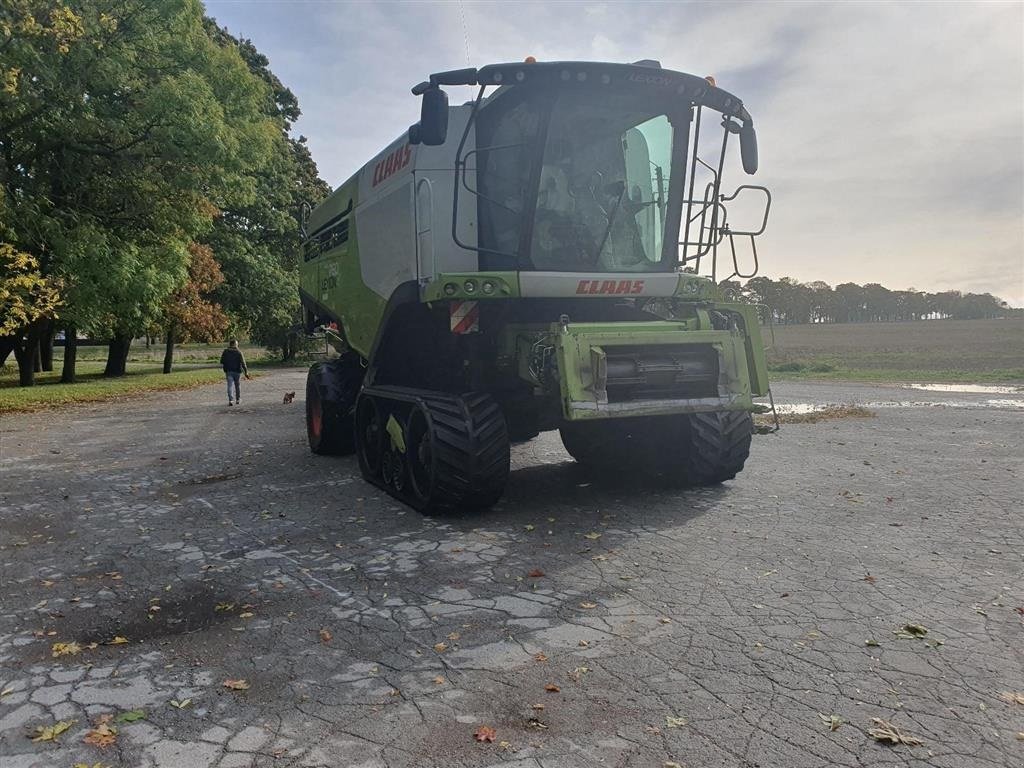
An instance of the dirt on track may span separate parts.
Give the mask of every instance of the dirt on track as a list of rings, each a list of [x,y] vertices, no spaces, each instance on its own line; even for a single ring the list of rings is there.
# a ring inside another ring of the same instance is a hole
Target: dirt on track
[[[1024,528],[1021,524],[1023,408],[985,404],[983,394],[917,393],[900,406],[906,391],[859,385],[779,384],[775,395],[782,403],[891,402],[873,417],[788,426],[775,436],[757,436],[746,472],[719,488],[682,491],[651,488],[635,478],[584,474],[550,433],[515,448],[507,496],[493,511],[467,517],[423,518],[361,481],[353,458],[313,457],[305,444],[301,402],[281,404],[283,391],[302,392],[303,373],[288,371],[247,383],[241,409],[221,405],[221,387],[3,419],[0,433],[0,761],[5,768],[48,768],[80,762],[122,767],[439,766],[692,766],[809,768],[910,765],[973,768],[1020,766],[1024,707],[1007,694],[1024,693]],[[145,718],[119,724],[115,746],[102,751],[82,741],[95,718],[139,709]],[[923,744],[882,744],[870,735],[878,717]],[[57,742],[33,742],[25,733],[61,721],[74,721]],[[53,657],[54,642],[80,643],[78,654]],[[493,743],[473,738],[483,724],[497,731]]]

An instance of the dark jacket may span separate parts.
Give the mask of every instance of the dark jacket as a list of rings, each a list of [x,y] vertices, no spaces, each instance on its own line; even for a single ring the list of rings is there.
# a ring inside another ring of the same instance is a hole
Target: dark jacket
[[[220,360],[224,372],[229,373],[247,373],[247,369],[245,361],[241,351],[236,348],[228,348],[223,351]]]

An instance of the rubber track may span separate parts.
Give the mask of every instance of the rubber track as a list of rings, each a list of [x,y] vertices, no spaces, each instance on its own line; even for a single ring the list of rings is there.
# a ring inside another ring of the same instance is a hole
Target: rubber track
[[[433,445],[435,464],[435,483],[430,506],[453,507],[483,507],[493,505],[502,495],[509,474],[510,452],[506,423],[500,407],[487,394],[471,393],[458,398],[446,399],[423,398],[433,425]]]

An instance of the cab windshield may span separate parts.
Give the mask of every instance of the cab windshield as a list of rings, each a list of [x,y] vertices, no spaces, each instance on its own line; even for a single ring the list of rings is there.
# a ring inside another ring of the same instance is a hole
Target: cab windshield
[[[543,93],[527,91],[507,94],[481,110],[478,133],[478,206],[482,268],[626,272],[675,270],[675,249],[663,248],[666,236],[674,243],[679,232],[666,233],[670,185],[681,182],[682,157],[678,174],[672,166],[674,140],[687,143],[674,126],[687,124],[673,110],[686,105],[653,99],[648,89],[583,88]]]

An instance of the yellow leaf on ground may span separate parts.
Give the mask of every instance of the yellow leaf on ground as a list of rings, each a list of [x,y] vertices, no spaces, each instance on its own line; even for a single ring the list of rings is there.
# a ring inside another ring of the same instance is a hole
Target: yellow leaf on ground
[[[560,692],[560,688],[558,685],[551,683],[545,685],[545,691],[555,693]]]
[[[446,681],[444,677],[439,675],[439,676],[434,677],[433,682],[438,685],[443,685],[447,682]]]
[[[254,617],[255,613],[251,612],[246,611],[248,612],[243,612],[239,614],[239,618],[244,618],[242,619],[250,618]]]
[[[114,645],[125,644],[129,642],[127,638],[123,636],[117,635],[112,640],[107,643],[107,645]]]
[[[535,661],[540,662],[544,662],[548,661],[548,657],[542,652],[538,652],[533,657]]]
[[[1008,703],[1012,703],[1024,705],[1024,693],[1016,692],[1003,692],[999,694],[999,698]]]
[[[587,602],[581,602],[579,605],[580,608],[587,609],[592,609],[597,607],[597,603]]]
[[[596,540],[601,538],[602,534],[597,532],[589,532],[591,533],[584,534],[584,538],[591,540]]]
[[[834,714],[827,715],[822,713],[818,713],[819,718],[826,724],[829,726],[829,730],[834,732],[839,729],[843,722],[839,716]]]
[[[37,726],[31,737],[33,742],[44,742],[49,741],[56,742],[58,737],[72,726],[77,720],[64,720],[49,726]]]
[[[52,656],[55,658],[68,655],[76,655],[81,652],[82,648],[77,642],[73,641],[68,643],[59,642],[52,644]]]
[[[685,726],[687,722],[686,718],[673,716],[666,716],[666,726],[669,728],[679,728]]]
[[[172,700],[169,702],[171,706],[177,709],[183,709],[189,706],[192,702],[191,698],[187,698],[179,701],[177,700]]]
[[[250,684],[244,679],[228,679],[222,682],[223,687],[233,690],[246,690],[250,688]]]
[[[444,642],[440,642],[433,645],[434,650],[438,653],[443,653],[448,647]]]

